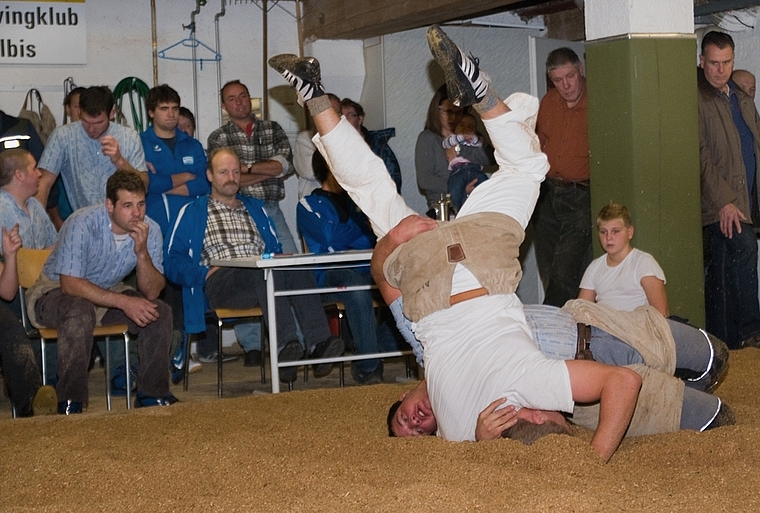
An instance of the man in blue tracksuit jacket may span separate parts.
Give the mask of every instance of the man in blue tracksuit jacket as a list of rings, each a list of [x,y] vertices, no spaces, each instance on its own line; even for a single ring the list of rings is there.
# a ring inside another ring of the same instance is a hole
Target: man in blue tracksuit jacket
[[[240,257],[252,257],[266,253],[282,253],[271,219],[265,214],[263,201],[238,194],[240,181],[240,161],[232,148],[218,148],[210,153],[207,177],[211,184],[211,194],[197,199],[181,209],[170,235],[166,241],[164,266],[168,278],[182,286],[185,318],[185,328],[188,333],[197,333],[205,330],[204,317],[207,303],[213,308],[251,308],[259,305],[267,319],[266,286],[262,269],[211,267],[210,261]],[[339,356],[344,350],[343,341],[330,335],[329,327],[318,296],[277,297],[276,302],[278,348],[280,361],[294,361],[303,358],[304,352],[297,338],[295,315],[301,328],[309,355],[318,358]],[[282,289],[307,289],[316,286],[311,272],[289,271],[277,275],[276,282]],[[295,367],[281,369],[281,378],[285,381],[295,381]],[[317,377],[329,373],[332,364],[315,365],[314,373]]]
[[[309,195],[301,199],[297,207],[297,222],[298,228],[306,243],[309,251],[319,254],[339,251],[372,249],[376,241],[368,220],[333,177],[323,157],[316,151],[311,159],[315,177],[322,187],[315,190]],[[368,290],[335,293],[336,299],[345,305],[348,322],[357,347],[357,355],[399,350],[387,325],[378,326],[374,314],[372,291]],[[368,266],[356,268],[332,269],[315,272],[320,286],[338,286],[367,285],[373,283]],[[383,366],[379,359],[372,359],[353,362],[351,368],[352,377],[358,384],[370,384],[382,382]]]
[[[146,106],[153,123],[140,136],[149,170],[147,174],[149,180],[146,201],[147,215],[158,223],[166,237],[180,209],[190,201],[209,192],[209,185],[205,175],[207,160],[201,143],[178,129],[180,99],[178,93],[166,84],[151,88],[146,99]]]
[[[209,192],[210,188],[205,175],[207,161],[205,152],[200,142],[177,129],[179,118],[180,97],[174,89],[167,85],[160,85],[150,90],[146,98],[146,108],[152,123],[140,136],[148,169],[145,175],[148,181],[146,200],[146,211],[149,217],[157,222],[164,237],[167,237],[180,209],[192,200]],[[168,281],[161,297],[172,309],[173,317],[173,329],[177,334],[183,331],[183,309],[181,288],[175,283]],[[184,349],[181,345],[173,359],[174,370],[179,371],[184,364]],[[180,379],[182,372],[173,373],[173,380]],[[205,348],[199,342],[199,352]]]

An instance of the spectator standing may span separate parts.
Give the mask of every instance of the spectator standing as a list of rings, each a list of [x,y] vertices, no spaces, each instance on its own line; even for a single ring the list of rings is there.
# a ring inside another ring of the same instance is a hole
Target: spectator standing
[[[116,124],[109,121],[114,113],[114,99],[109,89],[101,85],[88,88],[79,95],[80,120],[57,128],[52,133],[38,165],[42,175],[38,197],[42,205],[46,203],[49,192],[57,176],[61,175],[69,201],[73,210],[104,203],[107,179],[118,170],[145,171],[146,167],[143,150],[139,135],[131,128]]]
[[[542,184],[538,203],[534,215],[536,255],[538,267],[546,289],[544,304],[562,307],[567,300],[577,297],[580,279],[592,257],[590,186],[586,87],[583,66],[575,52],[568,48],[559,48],[549,53],[546,63],[547,76],[553,85],[540,102],[536,130],[543,151],[549,159],[550,168],[546,179]]]
[[[760,345],[760,309],[758,304],[757,243],[754,227],[760,218],[758,214],[757,168],[760,145],[760,118],[753,101],[730,80],[734,63],[734,42],[729,34],[714,31],[706,34],[701,43],[700,68],[698,72],[698,103],[699,115],[703,238],[705,242],[706,256],[705,297],[707,330],[725,341],[730,349]]]
[[[220,147],[230,147],[234,149],[241,162],[240,192],[244,195],[253,197],[264,202],[264,208],[273,222],[284,253],[298,253],[297,247],[279,205],[285,194],[284,177],[292,170],[292,151],[284,130],[274,121],[260,120],[252,113],[249,89],[237,79],[225,84],[221,90],[222,104],[229,116],[230,122],[209,134],[207,148],[208,152]]]

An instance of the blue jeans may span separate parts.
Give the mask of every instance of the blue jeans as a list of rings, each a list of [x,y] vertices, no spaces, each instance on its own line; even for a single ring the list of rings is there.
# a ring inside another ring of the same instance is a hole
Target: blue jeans
[[[261,351],[261,322],[246,322],[237,324],[234,327],[236,338],[238,342],[246,353],[252,350],[256,350]]]
[[[457,213],[460,209],[467,197],[466,188],[467,184],[474,180],[477,180],[476,187],[489,178],[482,170],[482,167],[473,163],[461,163],[456,165],[454,169],[452,169],[447,182],[447,188],[450,195],[451,203]]]
[[[347,320],[357,348],[357,354],[368,354],[396,350],[396,345],[389,332],[379,340],[371,290],[360,290],[358,291],[343,292],[326,295],[332,299],[337,299],[345,305]],[[332,269],[325,272],[325,286],[334,287],[339,286],[368,285],[373,282],[370,273],[361,273],[351,269]],[[365,373],[373,372],[378,366],[381,360],[375,359],[358,361],[360,372]]]
[[[733,237],[729,239],[721,233],[718,222],[704,227],[703,236],[709,237],[710,259],[706,266],[705,283],[706,325],[707,331],[726,342],[730,349],[739,349],[743,341],[760,333],[760,308],[758,304],[758,289],[757,266],[758,253],[756,236],[751,225],[742,222],[740,234],[734,229]]]
[[[699,374],[705,371],[711,363],[712,351],[709,342],[699,330],[689,325],[668,319],[667,321],[675,343],[676,368],[692,371]],[[623,366],[645,363],[643,356],[633,347],[611,334],[592,326],[591,333],[590,347],[596,361],[610,365]],[[694,382],[694,388],[703,389],[706,382]],[[567,341],[570,348],[575,345],[575,341]]]
[[[546,288],[544,304],[562,307],[567,300],[576,298],[581,278],[592,259],[591,215],[590,194],[588,187],[577,185],[559,186],[547,179],[542,185],[539,199],[533,218],[535,230],[536,258],[541,277]]]
[[[277,201],[268,201],[264,203],[264,209],[266,213],[270,218],[274,225],[277,237],[282,246],[282,252],[288,254],[299,253],[293,237],[287,224],[283,214]]]

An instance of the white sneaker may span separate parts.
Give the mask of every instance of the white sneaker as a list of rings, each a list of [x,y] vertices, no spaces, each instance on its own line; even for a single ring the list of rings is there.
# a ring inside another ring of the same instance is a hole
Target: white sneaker
[[[202,364],[198,361],[196,360],[194,356],[191,356],[190,360],[189,361],[188,373],[191,374],[202,371]]]

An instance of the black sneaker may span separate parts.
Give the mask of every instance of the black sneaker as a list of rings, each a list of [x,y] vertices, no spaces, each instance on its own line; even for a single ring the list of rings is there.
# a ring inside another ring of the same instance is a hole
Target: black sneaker
[[[281,362],[288,362],[301,360],[304,356],[304,352],[303,348],[298,340],[290,340],[278,354],[278,360]],[[296,380],[296,367],[285,367],[279,369],[279,376],[281,381],[286,382],[292,382]]]
[[[135,408],[149,407],[158,406],[169,406],[180,401],[174,396],[171,393],[166,396],[162,397],[156,397],[146,396],[138,393],[134,404]]]
[[[261,365],[262,359],[262,355],[261,351],[257,350],[252,350],[245,353],[244,360],[244,367],[257,367]]]
[[[722,380],[728,370],[729,352],[727,345],[723,341],[704,330],[699,330],[706,336],[712,347],[713,355],[709,370],[708,371],[707,383],[705,388],[705,392],[710,393],[715,389]]]
[[[301,106],[313,98],[326,94],[321,83],[320,63],[313,57],[301,57],[291,54],[279,54],[269,59],[268,62],[270,66],[283,76],[289,84],[295,88],[298,95],[298,101]]]
[[[345,343],[339,338],[332,336],[326,340],[316,345],[309,358],[330,358],[342,355],[345,349]],[[316,378],[319,378],[328,375],[334,365],[331,363],[325,363],[321,364],[313,365],[313,373]]]
[[[67,400],[58,403],[57,412],[62,415],[81,414],[83,411],[83,404],[80,402],[76,402],[71,400]]]
[[[427,39],[429,47],[434,58],[443,69],[446,81],[448,97],[455,106],[464,107],[480,102],[485,97],[488,87],[487,77],[479,71],[477,59],[466,56],[462,50],[448,38],[438,25],[432,25],[427,32]]]
[[[351,377],[359,384],[367,384],[365,385],[383,383],[383,365],[381,361],[375,370],[365,373],[360,370],[358,362],[354,361],[351,365]]]
[[[704,428],[704,431],[710,430],[716,428],[726,426],[731,426],[736,424],[735,416],[732,410],[726,403],[719,400],[720,402],[720,406],[718,411],[714,419],[708,426]]]

